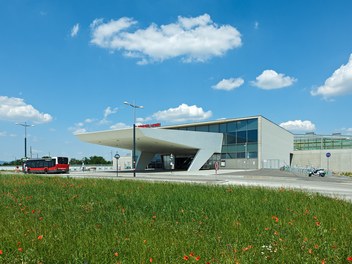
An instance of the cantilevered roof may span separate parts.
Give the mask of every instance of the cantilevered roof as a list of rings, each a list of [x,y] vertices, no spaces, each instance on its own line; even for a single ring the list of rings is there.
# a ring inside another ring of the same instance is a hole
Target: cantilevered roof
[[[221,153],[223,134],[221,133],[217,133],[179,130],[155,128],[140,128],[136,127],[136,150],[142,153],[139,157],[143,157],[140,162],[139,166],[142,167],[146,164],[148,158],[152,158],[154,154],[194,154],[195,156],[189,170],[199,170],[205,162],[215,153]],[[133,128],[128,129],[114,130],[79,134],[75,135],[82,141],[90,143],[126,149],[133,149]]]
[[[222,138],[222,134],[216,133],[210,133],[190,131],[175,130],[171,129],[149,128],[140,128],[136,127],[136,146],[137,150],[142,151],[154,152],[159,154],[168,153],[196,153],[198,149],[202,149],[211,147],[216,152],[221,152]],[[126,149],[133,149],[133,131],[132,127],[127,129],[102,131],[78,134],[76,136],[82,141],[95,144]]]

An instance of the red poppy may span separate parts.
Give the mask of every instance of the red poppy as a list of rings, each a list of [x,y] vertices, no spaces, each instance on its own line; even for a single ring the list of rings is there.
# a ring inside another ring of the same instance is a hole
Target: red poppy
[[[153,262],[153,258],[150,258],[149,261],[151,264]]]
[[[315,224],[317,225],[315,226],[320,226],[320,222],[317,221]]]
[[[38,238],[38,240],[42,240],[43,239],[43,235],[39,235]]]
[[[199,256],[198,256],[194,259],[197,261],[198,261],[202,258]]]
[[[348,256],[350,257],[347,257],[347,261],[352,262],[352,256]]]
[[[272,216],[272,219],[276,221],[274,222],[278,222],[279,220],[280,219],[276,216]]]
[[[23,249],[22,248],[18,248],[19,253],[20,252],[23,252]]]
[[[188,261],[189,259],[189,258],[186,254],[184,257],[183,255],[183,260],[184,260]]]
[[[118,257],[118,255],[119,255],[117,251],[116,253],[115,251],[114,256]]]
[[[0,255],[4,254],[3,253],[2,249],[1,251],[0,249]]]

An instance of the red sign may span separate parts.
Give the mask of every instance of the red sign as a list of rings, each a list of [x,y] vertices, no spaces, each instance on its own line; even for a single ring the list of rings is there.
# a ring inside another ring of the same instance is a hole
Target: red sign
[[[139,128],[151,128],[160,127],[161,125],[161,123],[156,123],[154,124],[144,124],[136,126]]]

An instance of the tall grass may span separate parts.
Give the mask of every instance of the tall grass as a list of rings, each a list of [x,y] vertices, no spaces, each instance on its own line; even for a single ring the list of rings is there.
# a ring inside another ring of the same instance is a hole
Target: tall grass
[[[1,207],[0,222],[0,263],[7,263],[257,263],[347,263],[352,257],[352,204],[338,200],[286,189],[270,190],[255,188],[228,186],[224,187],[188,184],[150,183],[135,181],[122,181],[87,179],[69,179],[54,177],[7,175],[0,175],[0,203]]]

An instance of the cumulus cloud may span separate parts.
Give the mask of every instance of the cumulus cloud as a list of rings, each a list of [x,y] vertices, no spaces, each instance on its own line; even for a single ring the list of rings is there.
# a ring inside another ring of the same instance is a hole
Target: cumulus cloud
[[[211,117],[213,112],[209,111],[204,112],[203,108],[199,107],[195,105],[189,106],[186,104],[181,104],[181,105],[175,108],[170,108],[166,110],[160,111],[157,112],[153,114],[153,119],[160,121],[164,121],[176,123],[178,122],[193,121],[199,121],[207,119]]]
[[[115,124],[111,126],[110,125],[110,129],[114,129],[116,130],[128,128],[132,127],[127,125],[124,123],[120,122]]]
[[[11,121],[15,122],[16,121],[30,121],[36,123],[47,123],[53,120],[52,115],[45,113],[41,113],[31,105],[24,103],[24,99],[4,96],[0,96],[0,120]]]
[[[211,87],[217,90],[224,90],[229,91],[239,87],[244,83],[244,80],[241,78],[232,78],[228,79],[224,79],[220,81],[220,82],[213,86]]]
[[[70,37],[76,37],[78,33],[80,28],[79,23],[76,24],[72,27],[70,35],[72,36]]]
[[[111,108],[110,106],[108,107],[104,110],[104,119],[106,119],[109,115],[114,114],[118,111],[118,108]]]
[[[143,29],[136,26],[138,22],[129,17],[123,17],[117,20],[112,20],[106,23],[101,19],[95,19],[90,25],[92,33],[91,43],[99,47],[114,51],[121,50],[126,56],[139,59],[138,64],[144,64],[179,57],[185,62],[192,62],[194,61],[203,62],[215,56],[222,56],[229,50],[240,47],[242,43],[240,32],[234,27],[230,25],[225,25],[219,26],[213,22],[207,13],[201,16],[188,18],[179,16],[177,22],[164,25],[151,24],[148,28]]]
[[[343,65],[338,69],[327,79],[323,85],[311,91],[311,95],[316,96],[321,96],[326,99],[333,97],[340,96],[352,93],[352,55],[351,53],[348,63],[345,65]]]
[[[295,120],[293,121],[289,121],[281,123],[280,126],[286,129],[286,130],[293,131],[298,132],[296,131],[304,132],[308,132],[313,131],[316,129],[315,124],[310,121],[306,120],[305,121],[299,120]]]
[[[94,118],[86,118],[84,121],[75,123],[72,127],[69,127],[69,131],[73,132],[73,134],[76,134],[88,132],[88,128],[91,128],[95,126],[97,127],[111,123],[108,119],[109,116],[118,112],[118,108],[113,108],[109,106],[104,109],[103,113],[103,117],[102,119]],[[113,126],[110,127],[114,130]]]
[[[295,82],[296,82],[296,79],[292,77],[286,76],[273,70],[264,70],[260,75],[256,77],[256,81],[252,81],[251,84],[259,88],[267,90],[278,89],[290,86]]]

